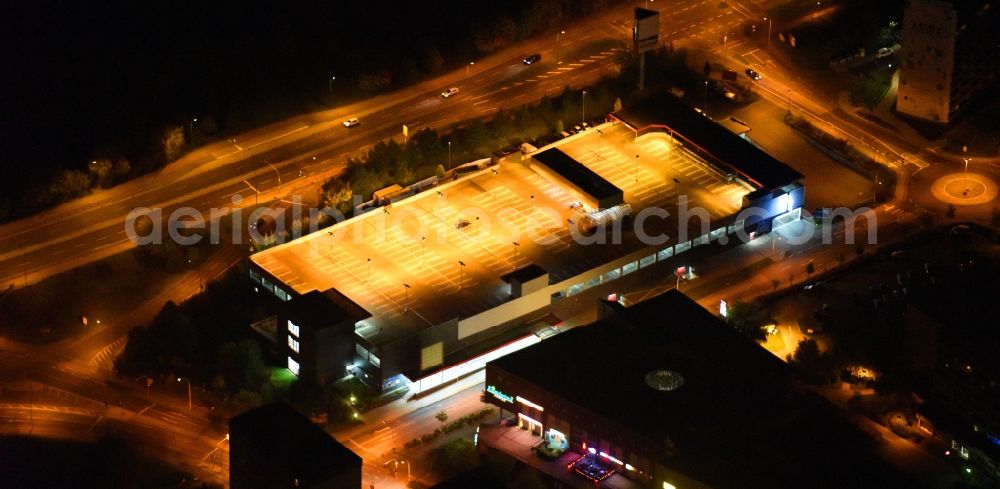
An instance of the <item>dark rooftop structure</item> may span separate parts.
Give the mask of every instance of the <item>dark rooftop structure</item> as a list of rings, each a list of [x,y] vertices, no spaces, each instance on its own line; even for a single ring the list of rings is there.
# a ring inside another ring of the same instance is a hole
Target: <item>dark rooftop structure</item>
[[[323,292],[312,291],[292,300],[287,308],[289,319],[297,324],[306,326],[313,325],[322,327],[346,323],[352,324],[371,317],[370,313],[362,307],[335,289],[329,289]]]
[[[784,363],[679,292],[673,290],[628,308],[606,301],[602,319],[592,325],[575,328],[540,343],[488,363],[486,383],[514,399],[526,396],[546,409],[527,414],[548,428],[561,422],[563,433],[586,433],[569,437],[571,450],[589,446],[616,447],[618,459],[629,461],[633,456],[654,458],[655,463],[715,488],[782,487],[921,487],[879,461],[868,448],[870,440],[825,400],[798,387]],[[522,404],[514,404],[513,410],[526,409]]]
[[[547,341],[491,362],[506,371],[527,379],[553,393],[642,433],[654,431],[657,438],[668,436],[675,439],[690,435],[693,441],[704,436],[698,432],[735,404],[747,405],[745,398],[782,390],[788,378],[785,363],[738,334],[681,293],[669,292],[656,299],[626,309],[616,303],[608,303],[609,312],[604,320],[591,326],[576,328],[560,335],[557,341]],[[647,374],[666,369],[683,377],[683,385],[672,392],[658,391],[646,383]],[[630,399],[625,403],[607,403],[605,399]],[[601,385],[601,396],[594,396],[594,385]],[[559,365],[558,369],[539,368],[540,365]],[[567,375],[566,372],[586,372],[586,375]]]
[[[533,158],[563,178],[581,192],[594,199],[600,208],[612,207],[624,203],[623,191],[584,165],[557,148],[550,149],[534,154]]]
[[[513,281],[526,282],[541,277],[547,273],[543,268],[535,264],[531,264],[529,265],[518,269],[510,273],[502,275],[500,278],[504,281],[509,283]]]
[[[279,487],[295,487],[309,489],[356,489],[360,487],[362,459],[284,402],[277,402],[254,409],[230,419],[230,481],[232,489],[269,489]]]
[[[612,114],[612,118],[619,120],[639,132],[651,128],[666,128],[676,137],[714,159],[716,163],[730,168],[746,180],[767,191],[773,190],[802,179],[803,175],[752,144],[684,104],[671,95],[661,94]]]

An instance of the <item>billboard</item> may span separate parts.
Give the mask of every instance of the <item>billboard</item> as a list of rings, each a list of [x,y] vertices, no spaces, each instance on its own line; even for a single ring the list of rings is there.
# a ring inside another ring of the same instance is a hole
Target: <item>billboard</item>
[[[641,8],[636,8],[633,29],[633,35],[634,47],[638,53],[646,52],[656,48],[658,44],[659,28],[659,13],[658,11]]]

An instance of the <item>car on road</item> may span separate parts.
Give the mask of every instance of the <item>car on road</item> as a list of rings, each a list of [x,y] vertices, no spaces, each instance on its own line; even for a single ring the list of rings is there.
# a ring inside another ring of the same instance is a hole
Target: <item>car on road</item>
[[[832,289],[832,286],[828,282],[820,280],[809,284],[805,285],[803,289],[807,291],[817,292],[821,292]]]
[[[541,55],[536,53],[537,54],[534,54],[530,55],[523,59],[523,64],[528,65],[530,65],[539,62],[541,59]]]
[[[747,68],[746,71],[746,75],[751,78],[751,79],[756,81],[761,79],[761,75],[755,70],[752,68]]]
[[[360,121],[356,118],[349,118],[343,122],[343,125],[348,128],[354,127],[360,125]]]
[[[877,50],[876,55],[875,54],[876,59],[879,59],[890,56],[894,53],[893,52],[892,48],[888,47],[882,47]]]
[[[448,98],[453,95],[457,94],[459,92],[459,88],[455,87],[451,87],[442,92],[441,95],[444,98]]]

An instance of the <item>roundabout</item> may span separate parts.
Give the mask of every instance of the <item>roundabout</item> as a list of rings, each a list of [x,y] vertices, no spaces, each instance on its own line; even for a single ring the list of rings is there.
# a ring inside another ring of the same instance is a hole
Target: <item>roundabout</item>
[[[956,205],[975,205],[989,203],[997,197],[998,191],[998,186],[992,179],[984,175],[976,173],[960,173],[947,174],[938,178],[931,184],[931,193],[937,199],[943,202]]]

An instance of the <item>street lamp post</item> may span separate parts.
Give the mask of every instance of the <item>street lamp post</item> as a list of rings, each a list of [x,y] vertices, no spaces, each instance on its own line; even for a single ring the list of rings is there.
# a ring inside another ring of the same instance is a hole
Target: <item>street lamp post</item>
[[[497,186],[495,177],[497,176],[497,170],[491,168],[491,170],[493,178],[491,178],[492,182],[491,191],[491,200],[495,200],[495,194],[496,186]],[[477,220],[479,219],[477,216]]]
[[[466,265],[463,261],[458,261],[458,263],[460,267],[460,290],[462,290],[464,286],[464,269]]]
[[[518,242],[512,242],[512,244],[514,248],[514,258],[513,256],[514,271],[518,270],[517,269],[517,252],[520,245]]]
[[[190,380],[181,378],[182,377],[177,377],[177,382],[182,382],[182,381],[187,383],[188,403],[189,411],[193,410],[192,401],[192,390]]]
[[[447,142],[448,146],[448,170],[452,169],[451,168],[451,147],[452,143],[450,140]]]
[[[25,242],[21,241],[18,245],[21,247],[22,253],[23,271],[24,285],[26,288],[28,284],[27,263]]]
[[[408,292],[411,287],[409,284],[403,283],[404,289],[404,311],[408,311]]]
[[[963,181],[964,193],[968,193],[968,188],[967,179],[969,159],[968,157],[963,157],[964,165],[964,172]]]
[[[367,258],[367,276],[366,283],[370,283],[371,275],[371,264],[372,260],[371,258]]]
[[[771,33],[772,23],[772,19],[768,18],[769,17],[764,17],[764,20],[768,21],[769,25],[768,32],[768,43],[770,46],[771,42]]]
[[[265,160],[265,164],[271,167],[275,172],[277,176],[278,184],[278,192],[280,195],[281,191],[281,178],[280,173],[274,165]]]
[[[336,77],[332,75],[329,81],[329,92],[332,93],[332,84],[334,80],[335,82]]]
[[[707,115],[708,93],[709,80],[708,82],[707,78],[704,83],[705,89],[704,96],[705,94],[703,110],[706,115]]]
[[[581,122],[585,122],[585,96],[587,93],[587,91],[583,89],[581,97],[582,102],[581,115]]]
[[[330,238],[330,252],[332,256],[334,244],[334,237],[335,237],[333,232],[328,232],[328,234]]]
[[[192,141],[193,141],[194,137],[193,128],[193,124],[199,120],[196,118],[192,118],[192,119],[189,125],[189,134]]]
[[[787,111],[790,115],[791,112],[790,105],[790,99],[792,91],[791,89],[787,89],[786,92]]]
[[[560,39],[561,35],[565,34],[565,30],[561,30],[557,35],[556,44],[556,56],[557,64],[561,64],[562,62],[559,58]]]
[[[426,236],[422,236],[421,239],[421,264],[422,268],[425,264],[426,246]]]
[[[640,156],[641,155],[637,154],[635,155],[636,159],[635,176],[635,181],[638,182],[638,176],[639,168]]]
[[[465,79],[467,80],[469,76],[470,67],[475,64],[473,63],[475,62],[471,62],[467,65],[466,66],[466,75]]]

